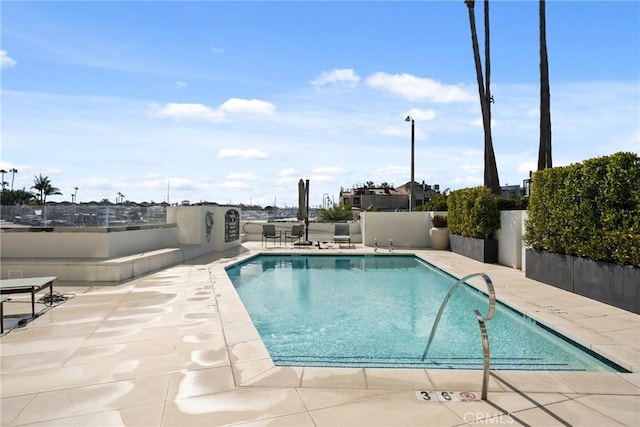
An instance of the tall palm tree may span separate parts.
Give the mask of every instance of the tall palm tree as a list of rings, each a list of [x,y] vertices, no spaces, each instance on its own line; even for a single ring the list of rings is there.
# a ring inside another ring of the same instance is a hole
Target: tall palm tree
[[[538,170],[540,170],[552,167],[551,125],[550,110],[550,94],[549,81],[548,60],[546,40],[546,10],[545,0],[539,0],[539,26],[540,48],[540,138],[539,147]]]
[[[31,188],[38,190],[40,195],[39,201],[42,205],[46,205],[46,197],[49,195],[63,195],[57,187],[53,187],[48,177],[43,177],[41,174],[37,177],[34,176],[34,184]]]
[[[19,172],[18,171],[16,168],[11,168],[10,171],[12,174],[11,188],[11,192],[13,192],[14,182],[15,174]]]
[[[489,0],[484,0],[485,53],[486,81],[483,75],[482,66],[479,49],[475,19],[475,0],[464,0],[468,9],[475,66],[483,121],[484,135],[484,185],[489,188],[495,194],[500,194],[500,187],[496,161],[493,147],[491,129],[491,109],[490,105],[493,100],[490,93],[490,59],[489,38],[490,34],[489,29]]]
[[[35,195],[31,192],[25,190],[25,188],[20,189],[22,190],[15,190],[15,192],[13,192],[13,203],[19,205],[28,205],[31,200],[35,199]]]
[[[6,170],[2,169],[0,169],[1,179],[1,184],[2,190],[4,193],[4,188],[7,183],[4,181],[4,177],[7,172]]]

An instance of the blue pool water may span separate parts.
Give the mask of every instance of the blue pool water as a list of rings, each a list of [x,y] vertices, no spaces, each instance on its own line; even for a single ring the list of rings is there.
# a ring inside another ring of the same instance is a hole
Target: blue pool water
[[[478,323],[473,313],[474,308],[486,315],[489,297],[469,286],[461,286],[452,296],[443,314],[428,354],[423,362],[422,355],[438,310],[444,297],[457,279],[413,256],[387,255],[344,256],[262,255],[228,268],[227,272],[276,365],[281,366],[388,367],[465,369],[482,369],[482,344]],[[547,330],[521,314],[501,304],[497,304],[495,317],[487,323],[491,352],[491,369],[599,371],[611,371],[615,369],[588,352]]]

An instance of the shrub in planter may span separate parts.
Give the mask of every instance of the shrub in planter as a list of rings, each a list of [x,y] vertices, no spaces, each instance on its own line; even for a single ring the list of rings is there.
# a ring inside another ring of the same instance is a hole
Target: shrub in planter
[[[535,249],[570,255],[623,265],[640,267],[640,159],[636,153],[617,153],[609,156],[586,160],[582,163],[538,171],[533,174],[526,227],[525,242]]]
[[[524,241],[531,246],[526,255],[526,277],[559,287],[636,313],[640,312],[638,297],[640,293],[640,206],[640,158],[637,154],[621,152],[571,165],[538,171],[533,174]]]
[[[448,221],[446,216],[442,215],[435,215],[432,220],[432,223],[433,227],[442,228],[447,228],[448,224]]]
[[[497,241],[491,239],[494,232],[500,228],[500,213],[496,196],[487,187],[476,187],[458,190],[451,192],[448,199],[448,226],[450,234],[451,246],[452,251],[486,263],[495,263],[498,259]]]
[[[481,187],[467,188],[454,191],[449,194],[448,201],[448,225],[450,233],[462,236],[483,239],[487,239],[491,237],[494,232],[500,228],[500,213],[498,207],[497,197],[486,187]]]

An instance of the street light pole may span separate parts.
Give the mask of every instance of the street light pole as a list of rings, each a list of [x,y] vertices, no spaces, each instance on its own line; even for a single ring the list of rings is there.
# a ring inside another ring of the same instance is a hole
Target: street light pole
[[[409,212],[411,212],[413,208],[414,204],[413,200],[414,196],[413,185],[414,187],[414,175],[415,161],[414,163],[415,155],[415,124],[414,120],[411,116],[407,116],[405,121],[411,123],[411,177],[409,185]]]

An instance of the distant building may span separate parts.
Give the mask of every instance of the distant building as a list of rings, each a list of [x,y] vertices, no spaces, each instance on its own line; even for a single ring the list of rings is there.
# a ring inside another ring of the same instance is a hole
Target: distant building
[[[505,198],[509,198],[513,196],[519,196],[517,197],[525,196],[525,190],[522,186],[518,185],[503,185],[505,186],[501,186],[501,197]]]
[[[409,202],[409,181],[405,184],[397,188],[387,185],[379,186],[362,184],[353,186],[351,189],[346,190],[341,187],[340,196],[340,202],[344,205],[348,205],[353,208],[362,210],[375,209],[381,211],[389,211],[408,210]],[[426,202],[430,200],[433,195],[439,193],[439,185],[433,186],[414,182],[414,207],[422,206]]]

